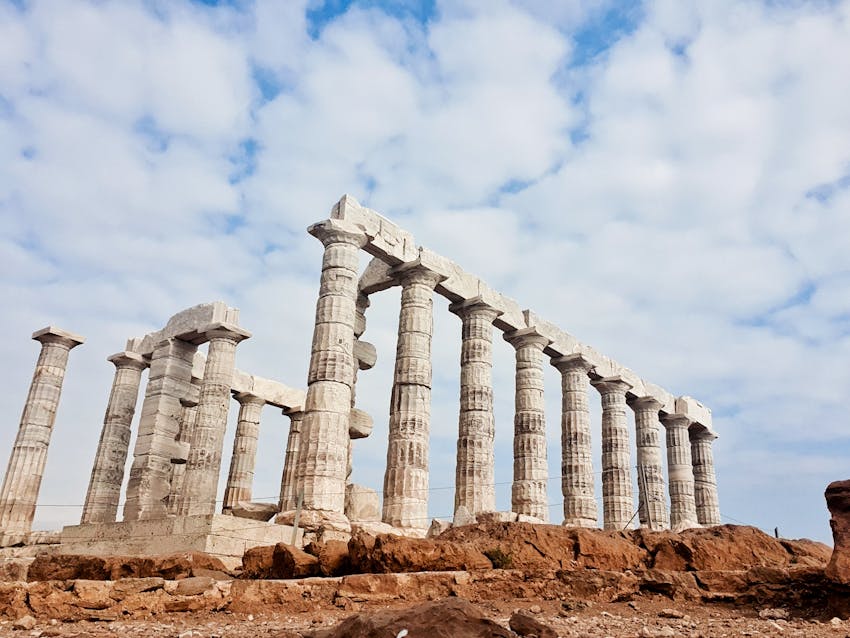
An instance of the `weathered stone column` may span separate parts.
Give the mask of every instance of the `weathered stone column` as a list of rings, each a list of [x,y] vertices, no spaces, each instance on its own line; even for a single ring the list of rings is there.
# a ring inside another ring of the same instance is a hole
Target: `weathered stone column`
[[[639,495],[639,517],[641,526],[656,530],[669,529],[669,517],[666,503],[660,439],[659,411],[663,404],[653,397],[647,396],[628,402],[635,415],[638,483]]]
[[[241,501],[250,501],[252,497],[252,492],[261,413],[266,401],[246,391],[234,395],[240,406],[229,472],[224,496],[223,511],[230,510]]]
[[[249,332],[233,324],[215,323],[199,331],[208,337],[209,343],[197,410],[197,416],[186,466],[183,489],[183,499],[177,512],[181,515],[210,515],[215,513],[215,505],[233,376],[235,368],[235,357],[237,344],[250,336]]]
[[[163,518],[167,515],[167,505],[171,484],[172,462],[176,446],[175,442],[180,430],[182,412],[181,399],[190,394],[193,360],[197,346],[173,337],[156,344],[152,354],[145,395],[142,406],[123,512],[123,521]]]
[[[562,458],[561,467],[561,483],[564,502],[564,525],[591,528],[598,526],[598,511],[595,495],[591,442],[590,418],[588,396],[588,373],[592,367],[591,363],[578,354],[554,358],[551,362],[562,374],[562,406],[561,429]]]
[[[492,377],[492,322],[501,312],[486,304],[479,296],[466,301],[452,304],[449,309],[462,319],[459,433],[457,445],[457,458],[455,488],[455,511],[464,506],[471,515],[495,510],[494,428]]]
[[[630,455],[629,432],[626,410],[626,393],[633,386],[619,377],[610,377],[591,382],[601,395],[602,409],[602,474],[604,530],[623,530],[628,524],[634,513]]]
[[[431,342],[433,326],[433,290],[443,277],[419,264],[398,273],[402,286],[393,387],[390,401],[387,461],[384,480],[382,521],[395,527],[424,529],[428,527],[429,448],[432,370],[431,365]]]
[[[60,397],[70,350],[84,342],[84,338],[57,328],[50,326],[33,333],[32,338],[41,343],[41,348],[11,454],[0,494],[0,546],[12,545],[24,541],[31,528]]]
[[[186,464],[193,434],[194,427],[197,420],[197,411],[201,379],[193,378],[191,386],[191,395],[180,399],[181,408],[180,429],[176,441],[179,456],[173,456],[171,460],[172,464],[171,469],[170,490],[167,502],[167,510],[169,514],[176,515],[179,511],[183,496],[183,487],[185,476]]]
[[[670,497],[670,506],[671,528],[675,533],[689,528],[699,527],[694,496],[694,477],[691,453],[691,447],[688,429],[691,421],[685,416],[678,414],[670,414],[662,417],[662,422],[666,429],[667,454],[668,462],[668,481]]]
[[[296,508],[298,487],[296,481],[296,467],[300,445],[302,420],[305,413],[301,410],[284,410],[283,413],[290,418],[290,425],[286,448],[284,466],[282,474],[279,507],[280,511],[292,510]]]
[[[335,522],[338,529],[348,529],[348,523],[344,516],[345,485],[349,445],[349,427],[355,362],[353,353],[358,277],[359,249],[365,245],[367,237],[361,228],[349,221],[332,219],[311,226],[308,231],[322,241],[325,248],[312,346],[301,438],[296,474],[296,484],[304,490],[304,509],[322,513],[329,522]]]
[[[102,431],[92,471],[81,518],[81,524],[115,522],[117,513],[131,434],[131,427],[138,396],[142,373],[149,364],[139,353],[123,352],[111,356],[108,360],[115,365],[115,375],[104,419]]]
[[[717,435],[705,429],[690,428],[689,432],[691,445],[695,491],[695,502],[698,521],[703,526],[721,525],[721,519],[712,447]]]
[[[504,334],[504,339],[514,346],[516,359],[513,458],[512,511],[537,518],[548,522],[548,508],[547,489],[548,469],[545,412],[544,391],[543,349],[550,343],[549,339],[539,334],[532,327]]]

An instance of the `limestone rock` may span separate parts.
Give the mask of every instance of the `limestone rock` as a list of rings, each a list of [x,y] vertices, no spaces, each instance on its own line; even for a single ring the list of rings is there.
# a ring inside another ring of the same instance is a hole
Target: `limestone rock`
[[[360,409],[356,408],[352,408],[350,412],[349,435],[350,439],[356,439],[367,438],[371,433],[374,424],[371,415]]]
[[[174,591],[174,595],[182,595],[191,596],[201,594],[213,588],[215,580],[209,577],[189,577],[179,581]]]
[[[832,482],[825,491],[825,496],[831,516],[830,523],[833,535],[834,547],[826,572],[827,577],[835,581],[845,584],[850,584],[850,480]]]
[[[455,510],[453,521],[453,526],[457,527],[469,525],[473,525],[477,522],[475,516],[472,515],[466,506],[461,505]]]
[[[476,515],[477,522],[482,524],[508,522],[517,522],[517,514],[514,512],[501,512],[495,511],[493,512],[482,512]]]
[[[369,488],[363,486],[352,484],[347,484],[345,492],[345,514],[348,519],[353,522],[381,522],[381,505],[380,500],[376,492]]]
[[[527,614],[520,612],[514,612],[509,619],[509,628],[521,636],[535,636],[538,638],[558,638],[557,632],[550,627],[538,621]]]
[[[261,521],[268,521],[278,514],[279,509],[277,504],[272,503],[244,501],[240,501],[229,511],[233,516]]]
[[[426,535],[427,538],[435,538],[452,527],[452,523],[451,522],[438,519],[433,519]]]
[[[20,618],[19,618],[12,623],[12,628],[16,630],[31,630],[35,627],[37,623],[36,619],[29,615],[26,615]]]
[[[34,560],[33,558],[9,558],[0,560],[0,582],[26,581],[29,568]]]
[[[434,602],[428,602],[401,610],[369,611],[349,617],[333,628],[315,633],[315,638],[374,638],[378,636],[396,636],[402,629],[406,629],[409,636],[446,636],[450,635],[454,638],[516,638],[517,634],[488,619],[480,608],[464,600],[448,598]]]

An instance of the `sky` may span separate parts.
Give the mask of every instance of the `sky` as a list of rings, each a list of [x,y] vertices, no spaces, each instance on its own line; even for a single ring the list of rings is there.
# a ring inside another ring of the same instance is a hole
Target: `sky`
[[[412,232],[418,243],[452,259],[502,292],[675,395],[692,395],[711,408],[719,437],[714,446],[723,522],[751,524],[786,536],[831,541],[823,489],[850,472],[850,9],[849,1],[746,0],[613,2],[602,0],[377,1],[371,0],[37,2],[0,0],[0,294],[5,301],[0,316],[0,465],[11,450],[39,347],[29,335],[49,323],[86,336],[86,344],[72,351],[36,514],[37,529],[78,522],[115,369],[105,358],[123,349],[126,338],[157,330],[183,308],[218,299],[241,309],[241,324],[254,334],[237,349],[239,369],[304,388],[323,248],[304,229],[327,216],[345,192]],[[442,297],[435,297],[430,515],[450,518],[457,428],[460,324]],[[364,339],[376,344],[379,364],[358,378],[357,401],[376,421],[372,436],[355,444],[354,482],[382,489],[399,295],[394,289],[374,295]],[[512,467],[513,349],[494,332],[497,506],[509,510]],[[276,500],[289,419],[265,407],[254,489],[256,499]],[[550,520],[561,521],[559,373],[546,365]],[[600,467],[598,395],[591,388],[597,493]],[[226,474],[237,410],[233,402],[222,473]]]

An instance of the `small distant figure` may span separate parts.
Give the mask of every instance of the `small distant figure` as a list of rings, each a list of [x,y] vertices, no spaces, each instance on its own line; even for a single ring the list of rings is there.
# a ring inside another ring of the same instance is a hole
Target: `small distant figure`
[[[779,534],[779,530],[778,527],[775,527],[774,532],[775,538],[779,539],[780,538]]]

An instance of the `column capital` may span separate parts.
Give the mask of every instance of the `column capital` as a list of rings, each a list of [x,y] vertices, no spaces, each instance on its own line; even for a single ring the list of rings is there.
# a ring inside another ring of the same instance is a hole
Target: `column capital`
[[[85,338],[74,333],[69,332],[54,326],[48,326],[37,331],[32,334],[32,339],[38,341],[43,344],[54,343],[67,347],[69,350],[85,342]]]
[[[251,337],[252,333],[245,329],[231,323],[223,322],[213,322],[201,328],[198,332],[203,335],[210,341],[221,339],[231,341],[237,344],[243,340]]]
[[[658,399],[652,396],[644,396],[631,399],[632,398],[627,398],[628,405],[634,410],[659,411],[663,405]]]
[[[303,406],[298,406],[294,407],[288,407],[282,409],[282,414],[288,417],[292,420],[296,420],[303,417],[305,412]]]
[[[349,244],[361,248],[365,246],[368,241],[368,237],[365,232],[361,227],[350,221],[337,219],[329,219],[324,221],[316,223],[308,227],[308,232],[322,242],[325,247],[331,244],[340,243]]]
[[[258,405],[261,407],[266,405],[266,401],[260,397],[253,393],[245,391],[240,392],[233,392],[233,396],[240,405],[240,406],[249,405]]]
[[[503,311],[496,308],[485,302],[481,296],[477,296],[470,299],[460,301],[453,303],[449,306],[449,310],[463,319],[469,317],[477,316],[488,319],[491,323],[497,317],[504,313]]]
[[[676,413],[666,414],[662,412],[660,419],[662,424],[666,427],[681,427],[688,428],[691,423],[690,418],[684,415]]]
[[[694,427],[693,424],[689,429],[689,436],[691,441],[705,441],[712,442],[718,438],[718,434],[701,426]]]
[[[535,347],[541,351],[553,341],[542,335],[533,327],[519,329],[509,332],[503,333],[503,339],[512,345],[515,349],[519,349],[523,347]]]
[[[420,284],[425,285],[433,289],[441,282],[447,280],[447,276],[437,272],[422,264],[420,258],[411,262],[407,262],[393,268],[389,273],[397,277],[402,286],[414,284]]]
[[[106,360],[114,364],[117,369],[128,368],[142,370],[150,366],[150,362],[144,356],[134,352],[128,351],[124,351],[112,355]]]
[[[575,370],[580,370],[586,374],[595,366],[580,353],[576,353],[568,355],[556,357],[551,359],[551,364],[563,374]]]
[[[591,381],[591,384],[602,394],[612,393],[626,395],[624,394],[634,386],[619,376],[612,376]]]

